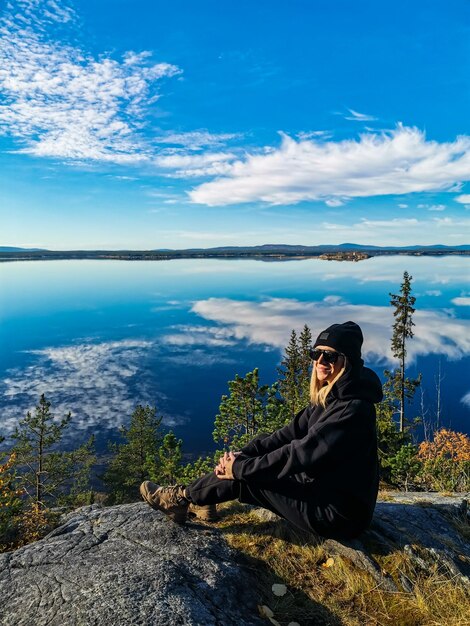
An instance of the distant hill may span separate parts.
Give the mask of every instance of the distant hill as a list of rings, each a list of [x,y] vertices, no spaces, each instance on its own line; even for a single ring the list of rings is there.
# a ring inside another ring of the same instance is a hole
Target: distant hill
[[[0,252],[37,252],[46,251],[46,249],[36,248],[26,248],[16,247],[0,246]]]
[[[254,246],[224,246],[209,248],[193,248],[181,250],[171,250],[172,252],[183,252],[194,253],[199,252],[222,253],[233,253],[239,251],[257,253],[255,252],[274,253],[294,253],[298,254],[303,252],[308,253],[314,252],[318,253],[325,252],[339,252],[351,250],[360,251],[380,250],[415,251],[423,250],[429,252],[433,250],[439,251],[452,250],[459,250],[461,251],[470,250],[470,245],[448,246],[440,244],[425,246],[416,245],[412,246],[380,246],[349,243],[341,244],[328,244],[308,246],[302,245],[278,244],[266,244]],[[155,249],[154,252],[169,252],[170,250],[166,249]]]
[[[146,260],[165,260],[187,258],[195,258],[252,259],[266,261],[292,260],[310,258],[344,261],[361,261],[374,256],[393,255],[433,256],[456,255],[470,256],[470,245],[448,246],[440,244],[425,246],[381,246],[344,243],[337,245],[315,245],[267,244],[255,246],[227,246],[208,248],[131,250],[64,250],[28,249],[16,247],[0,247],[0,261],[87,259]]]

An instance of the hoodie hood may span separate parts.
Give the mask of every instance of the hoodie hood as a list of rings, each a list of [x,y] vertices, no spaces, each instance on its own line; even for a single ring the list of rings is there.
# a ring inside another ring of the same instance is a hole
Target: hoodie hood
[[[374,404],[380,402],[383,398],[382,384],[376,373],[363,365],[363,359],[352,362],[347,360],[345,372],[338,381],[334,384],[332,389],[328,395],[328,399],[339,399],[343,400],[360,399],[368,401]]]

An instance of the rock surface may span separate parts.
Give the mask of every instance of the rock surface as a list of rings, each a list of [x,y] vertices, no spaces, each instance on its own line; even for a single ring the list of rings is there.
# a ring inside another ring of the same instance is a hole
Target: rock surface
[[[0,554],[0,625],[5,626],[117,626],[153,626],[162,625],[207,626],[257,625],[265,623],[257,615],[256,575],[246,567],[226,544],[218,531],[195,523],[181,527],[172,523],[143,503],[109,507],[84,507],[70,514],[63,525],[53,531],[44,539],[10,553]]]
[[[257,604],[259,600],[256,575],[226,543],[221,532],[214,528],[193,522],[182,527],[172,523],[143,503],[104,508],[95,505],[78,509],[63,518],[64,523],[42,540],[10,553],[0,554],[0,626],[7,626],[233,626],[254,626],[268,623],[258,617]],[[455,494],[451,497],[437,494],[387,492],[378,503],[371,527],[356,540],[345,542],[326,540],[311,534],[302,538],[302,543],[321,542],[329,555],[339,554],[351,560],[358,568],[368,571],[383,589],[413,594],[413,583],[403,575],[398,579],[387,575],[377,562],[378,554],[388,555],[398,550],[407,553],[416,571],[432,572],[437,566],[440,574],[470,588],[470,547],[467,540],[469,519],[468,494]],[[285,522],[265,509],[252,509],[263,521],[276,521],[272,528],[288,530]]]

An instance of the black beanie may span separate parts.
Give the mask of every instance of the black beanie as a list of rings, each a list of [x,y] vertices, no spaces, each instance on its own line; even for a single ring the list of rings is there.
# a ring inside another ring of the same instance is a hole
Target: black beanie
[[[361,348],[363,341],[363,335],[359,326],[351,320],[342,324],[333,324],[319,334],[314,344],[314,348],[319,345],[328,346],[343,354],[354,362],[361,358]]]

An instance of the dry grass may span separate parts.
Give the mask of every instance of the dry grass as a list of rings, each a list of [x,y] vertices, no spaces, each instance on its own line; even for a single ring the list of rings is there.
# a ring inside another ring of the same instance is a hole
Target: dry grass
[[[380,489],[378,493],[378,499],[381,501],[394,501],[393,493],[391,490]]]
[[[415,569],[407,555],[402,551],[384,554],[370,546],[373,555],[384,571],[388,572],[401,590],[403,579],[412,591],[388,592],[378,587],[377,583],[368,573],[361,571],[345,558],[334,556],[334,563],[328,567],[324,566],[329,556],[320,542],[316,543],[313,536],[301,535],[291,530],[282,522],[263,521],[239,504],[232,503],[222,507],[223,518],[217,525],[231,546],[244,554],[256,570],[264,603],[272,609],[275,619],[283,626],[296,621],[302,626],[322,625],[343,626],[470,626],[470,598],[459,583],[444,577],[436,571],[426,575]],[[282,597],[274,596],[271,589],[272,583],[284,583],[289,591]]]
[[[453,525],[465,540],[470,542],[470,526],[468,523],[467,519],[462,516],[450,516],[450,520]]]

